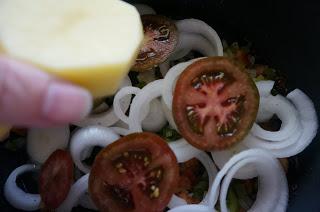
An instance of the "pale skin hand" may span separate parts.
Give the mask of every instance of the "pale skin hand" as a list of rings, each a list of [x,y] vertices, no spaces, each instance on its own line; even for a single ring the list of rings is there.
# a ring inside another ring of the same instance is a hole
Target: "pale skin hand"
[[[89,92],[82,88],[60,80],[30,65],[19,62],[15,60],[0,56],[0,123],[26,127],[46,127],[69,123],[78,121],[84,117],[90,112],[92,105],[92,98]]]

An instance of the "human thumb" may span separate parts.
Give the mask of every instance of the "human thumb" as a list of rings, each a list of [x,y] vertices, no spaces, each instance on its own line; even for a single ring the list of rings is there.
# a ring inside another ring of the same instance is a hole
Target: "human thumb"
[[[89,92],[82,88],[60,80],[30,65],[24,64],[8,58],[0,56],[0,123],[28,127],[44,127],[78,121],[84,117],[90,112],[92,105],[92,98]]]

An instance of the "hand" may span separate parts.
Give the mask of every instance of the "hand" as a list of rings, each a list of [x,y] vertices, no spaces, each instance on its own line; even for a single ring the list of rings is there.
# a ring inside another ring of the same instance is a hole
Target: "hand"
[[[92,105],[92,97],[88,91],[80,87],[58,79],[29,65],[21,63],[12,59],[7,58],[0,56],[0,123],[26,127],[44,127],[68,123],[77,121],[83,118],[90,112]]]

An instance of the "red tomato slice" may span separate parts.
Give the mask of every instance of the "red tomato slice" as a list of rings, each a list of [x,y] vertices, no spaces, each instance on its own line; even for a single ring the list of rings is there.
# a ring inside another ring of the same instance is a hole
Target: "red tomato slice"
[[[72,158],[69,152],[62,150],[57,150],[53,152],[43,165],[41,169],[39,183],[40,194],[42,201],[45,205],[46,208],[54,209],[59,207],[61,203],[65,200],[71,187],[73,180],[73,163]]]
[[[173,101],[173,115],[178,128],[184,138],[192,145],[200,149],[206,150],[223,149],[243,139],[250,129],[255,120],[257,114],[259,103],[259,94],[255,84],[248,73],[238,67],[229,59],[222,57],[211,57],[199,60],[188,67],[180,76],[176,84]]]
[[[151,133],[136,133],[124,137],[109,145],[98,154],[92,167],[89,182],[89,192],[96,206],[102,211],[115,211],[120,212],[124,211],[129,212],[146,212],[163,211],[169,202],[177,186],[179,177],[179,170],[177,161],[174,154],[164,140],[160,137]]]

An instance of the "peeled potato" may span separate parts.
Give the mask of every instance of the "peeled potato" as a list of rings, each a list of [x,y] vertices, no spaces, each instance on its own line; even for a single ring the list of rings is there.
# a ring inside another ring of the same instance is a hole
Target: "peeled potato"
[[[139,14],[135,8],[127,3],[119,0],[69,0],[65,1],[49,0],[0,0],[0,53],[32,64],[59,77],[89,89],[95,98],[109,95],[114,93],[134,62],[143,38],[143,30]]]

